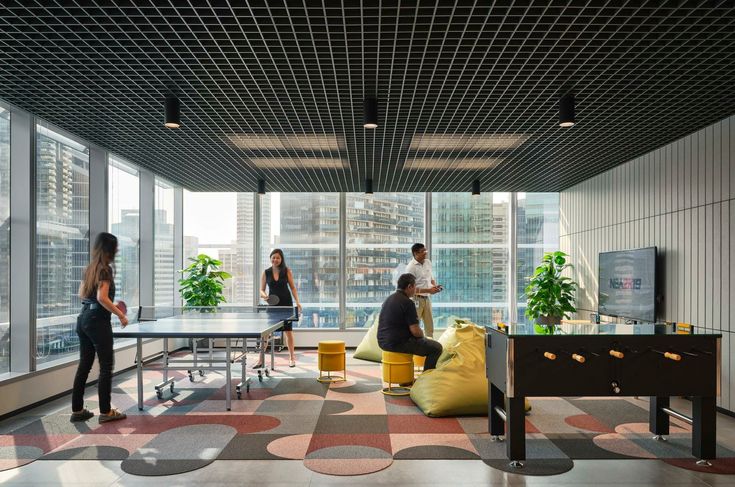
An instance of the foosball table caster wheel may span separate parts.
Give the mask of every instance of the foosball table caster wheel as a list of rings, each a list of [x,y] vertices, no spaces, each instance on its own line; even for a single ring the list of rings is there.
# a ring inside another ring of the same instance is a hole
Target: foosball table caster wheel
[[[194,382],[194,377],[192,371],[188,370],[187,372],[190,382]]]
[[[258,379],[261,383],[263,380],[263,374],[262,370],[258,370]]]
[[[204,373],[203,370],[199,370],[199,375],[200,377],[204,377]]]
[[[161,390],[156,390],[156,395],[159,400],[162,399],[163,399],[163,394]]]
[[[270,372],[268,368],[266,368],[265,371],[265,375],[268,377],[270,377]]]
[[[171,393],[174,393],[174,383],[171,383],[169,388]]]

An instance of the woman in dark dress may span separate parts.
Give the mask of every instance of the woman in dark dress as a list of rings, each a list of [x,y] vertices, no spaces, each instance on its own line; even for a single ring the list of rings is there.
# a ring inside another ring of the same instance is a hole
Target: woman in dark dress
[[[261,277],[260,290],[261,299],[268,300],[269,296],[278,296],[278,301],[277,306],[293,306],[292,294],[296,302],[300,316],[302,309],[291,270],[286,266],[283,252],[279,249],[274,249],[270,255],[270,259],[272,266],[264,271]],[[289,353],[289,367],[295,367],[294,342],[292,325],[289,321],[283,328]],[[268,288],[268,293],[266,293],[266,285]]]
[[[113,303],[115,291],[113,262],[118,249],[116,236],[105,232],[98,234],[91,252],[91,261],[85,270],[78,294],[82,300],[82,310],[77,319],[76,331],[79,337],[80,349],[80,358],[73,385],[71,422],[84,421],[94,416],[92,412],[84,408],[84,391],[86,382],[96,354],[99,362],[98,398],[99,396],[100,423],[124,419],[127,415],[111,407],[111,379],[114,363],[113,341],[111,319],[112,313],[118,317],[123,327],[127,326],[126,307],[124,302]]]

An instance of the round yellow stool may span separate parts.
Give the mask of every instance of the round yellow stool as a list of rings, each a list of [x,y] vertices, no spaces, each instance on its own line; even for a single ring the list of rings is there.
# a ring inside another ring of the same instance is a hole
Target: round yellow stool
[[[414,367],[416,372],[422,372],[425,364],[426,357],[424,356],[417,355],[413,355],[413,361]]]
[[[318,360],[319,376],[317,380],[324,383],[342,381],[346,381],[346,358],[345,345],[344,341],[333,340],[321,341],[318,344]],[[342,371],[344,376],[332,376],[331,371]],[[326,377],[323,372],[327,373]]]
[[[414,378],[414,368],[413,355],[404,353],[382,351],[382,370],[383,382],[388,383],[388,387],[382,389],[382,394],[397,396],[404,396],[410,394],[410,387],[399,386],[394,388],[392,384],[412,383]]]

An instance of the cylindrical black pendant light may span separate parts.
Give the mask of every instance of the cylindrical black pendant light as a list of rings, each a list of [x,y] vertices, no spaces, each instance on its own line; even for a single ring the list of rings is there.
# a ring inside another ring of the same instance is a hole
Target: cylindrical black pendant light
[[[472,181],[472,195],[475,196],[479,196],[480,194],[480,183],[479,179],[476,179]]]
[[[571,92],[561,97],[559,104],[559,127],[572,127],[575,123],[575,101],[574,96]]]
[[[374,97],[366,97],[364,100],[364,128],[369,129],[374,129],[378,127],[378,108],[377,99]]]
[[[373,194],[373,181],[371,178],[367,178],[365,181],[365,194]]]
[[[179,128],[181,124],[180,111],[180,103],[177,97],[172,96],[168,96],[165,100],[165,119],[164,126],[168,128]]]
[[[258,194],[263,195],[266,193],[266,184],[265,180],[261,179],[259,179],[258,182],[258,191],[257,189]]]

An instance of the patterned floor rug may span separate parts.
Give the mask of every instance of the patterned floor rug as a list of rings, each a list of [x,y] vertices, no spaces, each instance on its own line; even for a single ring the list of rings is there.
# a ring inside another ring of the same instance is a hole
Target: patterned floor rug
[[[647,425],[647,400],[628,398],[532,398],[533,410],[526,420],[528,462],[521,471],[508,467],[504,443],[492,441],[487,431],[487,417],[427,418],[408,397],[387,397],[381,393],[380,365],[349,358],[347,382],[324,384],[317,382],[316,352],[300,352],[296,368],[289,368],[285,358],[278,357],[275,372],[261,382],[256,381],[240,401],[233,398],[231,411],[225,411],[225,386],[223,376],[212,372],[191,382],[183,371],[171,373],[178,378],[175,391],[158,400],[152,386],[161,380],[159,370],[144,371],[144,411],[137,410],[135,374],[127,373],[114,379],[112,404],[128,414],[127,420],[100,424],[96,417],[84,423],[70,423],[68,410],[41,417],[30,416],[18,426],[17,417],[0,424],[0,470],[14,468],[34,461],[71,459],[120,460],[125,472],[145,476],[172,475],[200,468],[216,460],[246,460],[299,459],[312,471],[335,475],[362,475],[389,467],[394,460],[428,459],[481,460],[491,467],[528,475],[552,475],[572,469],[574,459],[657,458],[679,467],[699,470],[691,453],[691,428],[675,419],[667,442],[652,441]],[[718,445],[718,459],[705,472],[735,474],[735,452]],[[96,410],[96,388],[87,391],[86,408]]]

